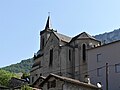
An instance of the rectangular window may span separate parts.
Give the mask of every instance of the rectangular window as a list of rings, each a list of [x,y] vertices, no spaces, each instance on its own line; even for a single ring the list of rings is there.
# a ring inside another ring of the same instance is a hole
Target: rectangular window
[[[116,73],[120,73],[120,64],[115,64],[115,71]]]
[[[71,50],[69,48],[69,61],[71,61]]]
[[[39,66],[41,69],[41,60]]]
[[[100,76],[98,77],[102,76],[102,68],[97,68],[97,76]]]
[[[102,59],[102,55],[101,54],[97,54],[97,62],[100,62]]]
[[[42,38],[42,48],[44,48],[44,38]]]
[[[83,61],[85,64],[86,60],[86,44],[83,44],[82,47],[82,55]]]
[[[49,64],[49,66],[52,66],[53,58],[53,49],[51,49],[50,52]]]
[[[32,77],[32,84],[34,81],[34,77]]]

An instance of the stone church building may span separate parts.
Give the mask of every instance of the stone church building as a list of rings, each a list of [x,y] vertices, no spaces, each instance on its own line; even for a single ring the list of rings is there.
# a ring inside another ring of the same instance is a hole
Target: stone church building
[[[36,54],[34,54],[34,63],[30,72],[30,82],[32,86],[32,83],[35,87],[40,88],[40,87],[45,88],[48,86],[53,87],[60,84],[59,82],[64,82],[63,88],[61,89],[51,88],[53,89],[42,89],[45,90],[98,90],[98,89],[90,84],[87,84],[87,88],[85,82],[90,83],[90,82],[95,85],[98,82],[102,84],[102,89],[105,90],[109,89],[110,90],[120,90],[120,44],[120,40],[113,42],[107,44],[101,45],[101,42],[97,40],[86,32],[83,32],[74,37],[70,37],[59,33],[55,30],[50,27],[50,16],[48,16],[48,17],[45,28],[40,33],[40,48]],[[52,82],[55,80],[58,81],[58,84],[54,82]],[[50,82],[54,83],[53,85],[48,83],[49,82]],[[106,67],[108,67],[108,71],[107,71],[106,73]],[[79,85],[77,84],[81,85],[83,86],[77,86]],[[64,88],[69,88],[68,89],[64,89]],[[73,88],[74,89],[70,89],[71,88]],[[107,73],[107,72],[108,72],[108,76]],[[54,80],[52,81],[49,80]]]
[[[97,40],[93,37],[85,32],[83,32],[74,37],[70,37],[59,33],[55,30],[50,27],[50,17],[49,15],[46,24],[45,29],[40,32],[40,49],[34,56],[34,63],[30,72],[30,81],[31,85],[33,83],[41,76],[47,77],[51,73],[62,76],[74,79],[79,80],[82,82],[84,82],[86,77],[88,76],[88,66],[87,55],[86,53],[87,49],[93,48],[101,45],[101,42]]]

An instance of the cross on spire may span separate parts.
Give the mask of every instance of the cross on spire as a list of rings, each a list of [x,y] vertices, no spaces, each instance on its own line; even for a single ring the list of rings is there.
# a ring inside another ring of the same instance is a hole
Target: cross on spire
[[[48,16],[50,17],[50,12],[48,12]]]

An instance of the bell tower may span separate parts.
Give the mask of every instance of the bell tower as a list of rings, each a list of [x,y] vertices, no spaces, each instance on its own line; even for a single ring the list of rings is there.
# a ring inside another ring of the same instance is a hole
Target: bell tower
[[[44,45],[45,46],[48,39],[50,35],[53,30],[52,28],[51,30],[50,21],[50,16],[48,16],[46,24],[44,30],[43,29],[40,33],[40,50],[44,49]]]

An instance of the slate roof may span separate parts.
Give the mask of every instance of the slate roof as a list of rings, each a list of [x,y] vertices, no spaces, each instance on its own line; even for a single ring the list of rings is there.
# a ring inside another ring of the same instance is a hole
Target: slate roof
[[[65,35],[55,32],[53,33],[61,40],[66,42],[70,42],[71,38],[71,37]]]
[[[76,40],[77,39],[90,39],[98,41],[98,40],[93,37],[87,33],[86,32],[82,32],[82,33],[72,38],[71,42]]]
[[[74,84],[81,85],[87,87],[95,88],[98,89],[98,87],[92,84],[88,84],[83,82],[81,82],[78,80],[72,79],[67,77],[56,75],[51,73],[40,85],[41,86],[45,85],[43,84],[45,83],[52,77],[54,77],[63,81],[64,81]]]
[[[27,81],[23,79],[19,79],[14,77],[12,77],[9,82],[9,87],[15,88],[19,88],[24,85],[29,83]]]
[[[91,39],[96,40],[95,38],[88,34],[89,33],[84,32],[72,38],[68,36],[58,33],[52,29],[49,28],[51,28],[50,25],[50,16],[48,16],[45,28],[44,30],[40,32],[40,34],[44,33],[46,31],[52,32],[61,40],[67,42],[67,43],[71,41],[71,42],[75,40],[79,37],[80,39],[84,39],[83,38],[85,39],[87,38]],[[97,41],[98,41],[98,40],[97,39]]]
[[[32,68],[40,65],[40,60],[37,61],[36,60],[32,66]]]

